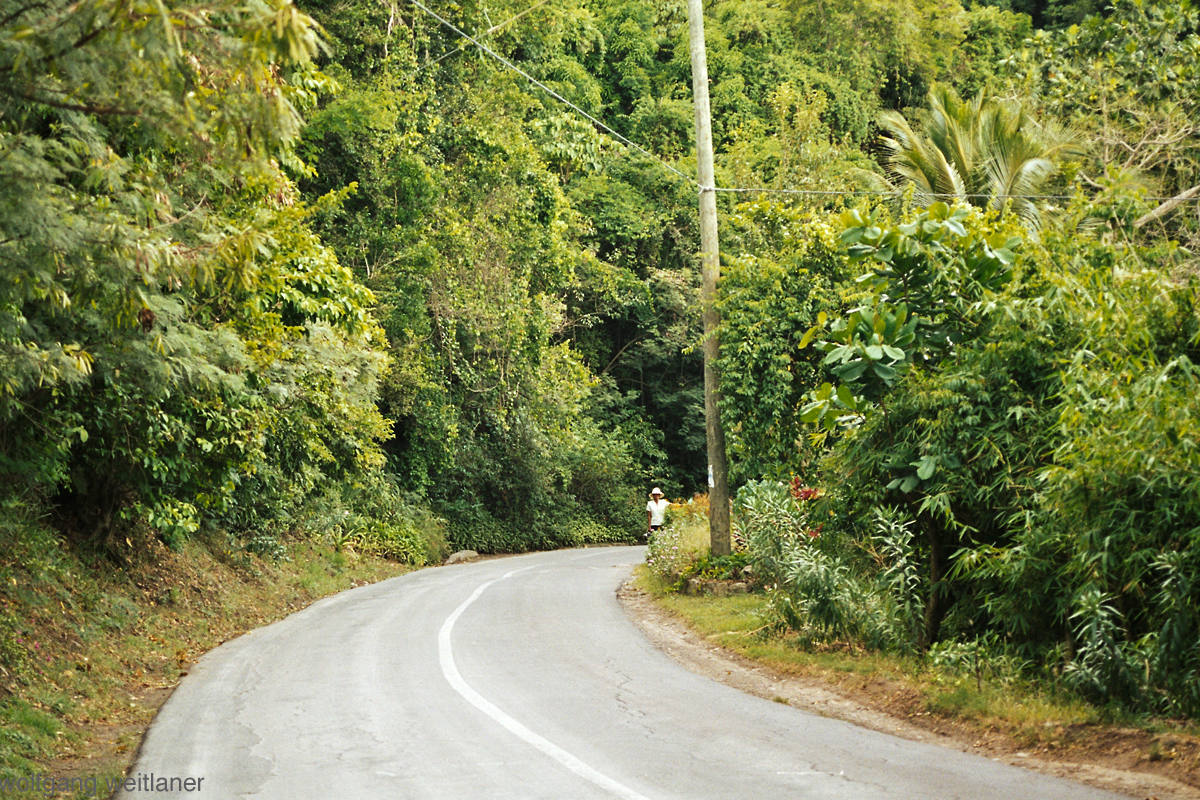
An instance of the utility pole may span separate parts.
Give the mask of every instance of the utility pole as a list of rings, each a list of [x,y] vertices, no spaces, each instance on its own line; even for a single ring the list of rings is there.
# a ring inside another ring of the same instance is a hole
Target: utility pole
[[[701,234],[704,384],[707,449],[711,475],[709,502],[711,552],[713,556],[729,555],[731,551],[728,478],[724,433],[720,418],[720,389],[716,364],[719,353],[719,344],[716,333],[720,318],[715,307],[716,286],[719,275],[719,252],[710,106],[704,33],[702,0],[688,0],[689,35],[695,116],[698,169],[700,230]]]

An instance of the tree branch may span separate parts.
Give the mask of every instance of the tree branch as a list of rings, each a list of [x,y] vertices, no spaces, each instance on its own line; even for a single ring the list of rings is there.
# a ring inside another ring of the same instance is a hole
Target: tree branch
[[[65,110],[77,111],[83,113],[102,115],[142,116],[142,111],[138,109],[125,109],[106,106],[86,105],[52,100],[26,92],[4,92],[10,96],[31,102]]]
[[[1165,215],[1184,202],[1200,193],[1200,184],[1189,189],[1162,203],[1156,208],[1140,218],[1133,223],[1134,228],[1141,228],[1147,223],[1159,218]]]
[[[624,345],[623,345],[599,374],[604,376],[612,368],[623,353],[631,346],[647,338],[648,336],[636,337]]]
[[[9,25],[29,11],[39,7],[45,8],[48,4],[41,2],[33,2],[15,11],[0,21],[0,27]]]

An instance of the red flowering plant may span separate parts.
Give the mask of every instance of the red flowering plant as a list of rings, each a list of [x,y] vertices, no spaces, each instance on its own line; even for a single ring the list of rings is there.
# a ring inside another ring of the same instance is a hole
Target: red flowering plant
[[[800,476],[793,476],[789,486],[790,495],[807,511],[807,504],[824,496],[824,491],[818,488],[805,485]],[[823,523],[815,526],[806,528],[803,532],[810,540],[818,537],[823,529]],[[811,514],[806,513],[802,516],[806,521]]]

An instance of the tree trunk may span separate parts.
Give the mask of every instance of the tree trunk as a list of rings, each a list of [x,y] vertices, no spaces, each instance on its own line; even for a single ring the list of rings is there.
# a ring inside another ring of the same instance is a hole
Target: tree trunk
[[[945,611],[942,595],[942,580],[944,568],[941,537],[939,527],[934,520],[929,519],[927,515],[921,515],[929,547],[929,590],[926,602],[923,635],[921,645],[922,652],[927,651],[931,645],[937,641]]]

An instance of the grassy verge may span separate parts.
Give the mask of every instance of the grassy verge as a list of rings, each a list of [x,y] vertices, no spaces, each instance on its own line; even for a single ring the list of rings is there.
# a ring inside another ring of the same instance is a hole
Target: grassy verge
[[[130,543],[131,554],[120,562],[65,545],[40,522],[8,513],[0,517],[0,797],[104,797],[96,783],[124,774],[154,713],[197,657],[224,641],[285,616],[330,593],[404,573],[403,565],[308,541],[284,541],[282,560],[265,560],[218,540],[190,542],[178,553],[154,541]],[[66,792],[4,790],[3,781],[29,779],[39,774],[75,784]]]
[[[663,607],[712,642],[783,674],[817,680],[862,704],[923,727],[992,750],[1074,760],[1162,774],[1194,786],[1200,786],[1200,726],[1188,721],[1139,718],[1096,707],[1052,687],[1043,686],[1005,665],[973,663],[969,658],[954,664],[939,664],[915,657],[865,651],[845,645],[814,646],[767,624],[770,598],[761,593],[720,596],[690,596],[672,592],[673,586],[643,566],[638,570],[637,585]]]

